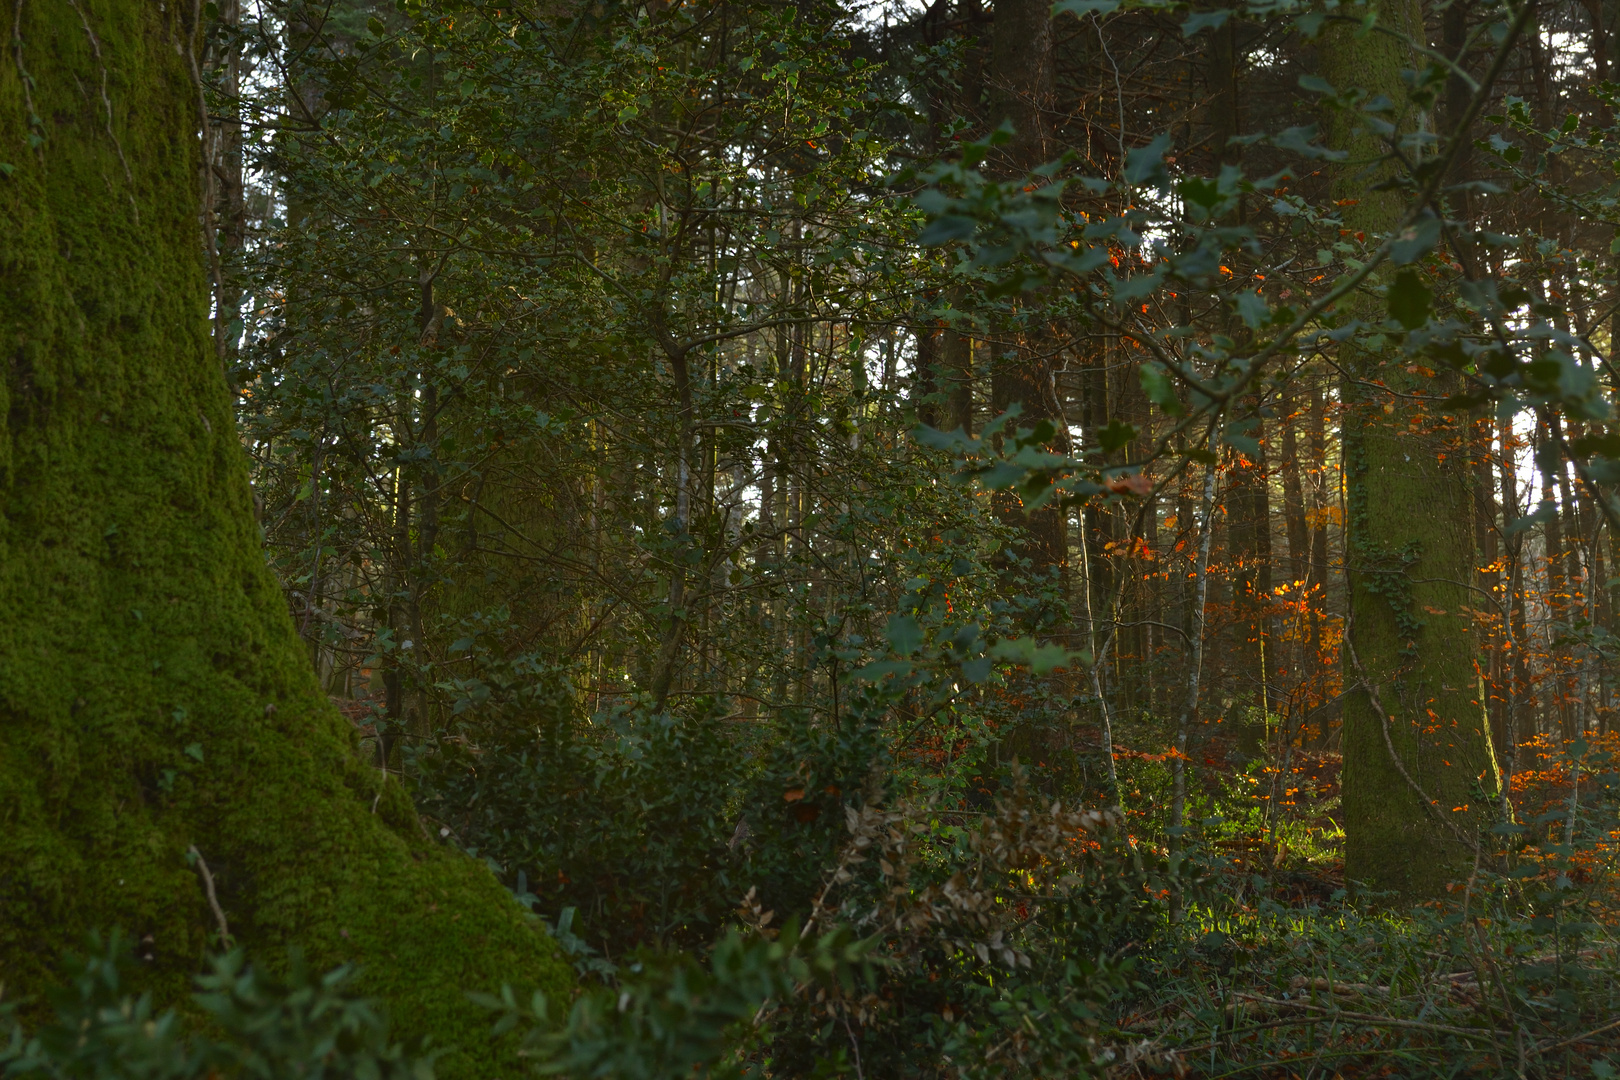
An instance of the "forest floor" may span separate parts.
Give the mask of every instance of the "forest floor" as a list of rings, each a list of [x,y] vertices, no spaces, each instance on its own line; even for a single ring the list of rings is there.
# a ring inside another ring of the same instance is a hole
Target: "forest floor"
[[[1141,951],[1136,992],[1126,997],[1110,1023],[1110,1075],[1291,1078],[1516,1076],[1605,1078],[1620,1075],[1620,896],[1615,861],[1620,833],[1603,809],[1616,738],[1601,736],[1562,746],[1544,737],[1526,749],[1527,767],[1512,778],[1513,822],[1497,827],[1495,848],[1447,898],[1412,908],[1346,887],[1336,817],[1338,755],[1295,751],[1283,767],[1260,764],[1227,771],[1209,793],[1234,818],[1215,822],[1202,844],[1211,879],[1166,933]],[[1245,787],[1255,812],[1241,815]]]

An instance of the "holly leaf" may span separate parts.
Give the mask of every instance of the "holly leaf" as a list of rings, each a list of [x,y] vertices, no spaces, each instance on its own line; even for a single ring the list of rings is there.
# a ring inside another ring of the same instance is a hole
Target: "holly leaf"
[[[1575,455],[1583,458],[1598,455],[1611,459],[1620,458],[1620,433],[1614,432],[1584,434],[1573,441],[1572,448]]]
[[[1070,666],[1081,655],[1057,645],[1040,645],[1033,638],[1022,637],[997,641],[989,650],[989,657],[1029,667],[1033,674],[1043,675],[1057,669]]]
[[[893,651],[903,656],[913,654],[923,641],[923,629],[915,617],[908,614],[895,614],[888,622],[885,635]]]
[[[1090,14],[1102,15],[1111,13],[1119,8],[1121,0],[1060,0],[1052,6],[1052,14],[1071,13],[1082,18]]]
[[[972,218],[961,215],[947,214],[936,219],[925,228],[919,237],[919,243],[925,246],[940,246],[950,242],[968,239],[973,235],[976,229],[976,222]]]
[[[1098,432],[1099,445],[1105,453],[1110,453],[1127,445],[1138,437],[1139,431],[1135,426],[1115,419]]]
[[[1162,187],[1168,185],[1168,174],[1163,157],[1172,145],[1169,133],[1161,133],[1147,145],[1128,151],[1123,172],[1127,183],[1138,186],[1150,183]]]
[[[1180,415],[1186,410],[1177,396],[1174,383],[1170,374],[1163,366],[1155,362],[1149,362],[1141,365],[1139,374],[1142,387],[1149,400],[1160,407],[1167,415]]]
[[[1428,213],[1402,231],[1391,246],[1390,255],[1392,262],[1398,266],[1412,263],[1434,247],[1440,237],[1441,221],[1437,216]]]
[[[1414,330],[1424,325],[1428,318],[1433,297],[1432,291],[1425,286],[1419,274],[1412,269],[1404,269],[1397,274],[1388,291],[1387,302],[1390,316],[1408,330]]]
[[[1245,291],[1237,294],[1235,301],[1238,312],[1244,323],[1252,330],[1258,330],[1267,325],[1270,320],[1271,312],[1263,297],[1256,291]]]
[[[1225,24],[1232,13],[1230,9],[1219,9],[1209,12],[1194,12],[1180,25],[1185,38],[1190,38],[1205,29],[1217,29]]]

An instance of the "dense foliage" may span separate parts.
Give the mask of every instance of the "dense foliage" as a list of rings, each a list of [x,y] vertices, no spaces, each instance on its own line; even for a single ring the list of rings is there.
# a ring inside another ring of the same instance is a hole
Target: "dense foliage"
[[[1613,1075],[1614,784],[1620,439],[1614,428],[1617,267],[1612,3],[1293,4],[968,0],[916,9],[757,2],[494,6],[469,0],[211,5],[200,80],[208,110],[205,217],[218,352],[236,394],[266,549],[313,667],[378,772],[401,780],[436,841],[480,858],[568,951],[580,983],[573,1000],[468,986],[540,1072],[581,1077],[1215,1075]],[[272,980],[229,952],[177,1013],[122,990],[117,940],[0,1059],[8,1075],[431,1074],[434,1047],[399,1044],[339,973]]]

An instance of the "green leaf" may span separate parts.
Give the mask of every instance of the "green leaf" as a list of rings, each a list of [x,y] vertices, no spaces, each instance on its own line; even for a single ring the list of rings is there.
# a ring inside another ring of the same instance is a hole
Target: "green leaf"
[[[1078,276],[1083,276],[1108,263],[1111,256],[1107,249],[1102,247],[1089,247],[1077,253],[1063,250],[1042,254],[1045,261]]]
[[[1161,133],[1145,146],[1127,151],[1124,173],[1125,182],[1133,185],[1154,184],[1164,187],[1168,182],[1168,174],[1163,159],[1171,144],[1170,133]]]
[[[1232,13],[1230,9],[1218,9],[1210,12],[1194,12],[1180,25],[1185,38],[1190,38],[1205,29],[1217,29],[1226,23]]]
[[[1238,312],[1245,324],[1252,330],[1259,330],[1270,322],[1270,309],[1258,291],[1244,291],[1236,295],[1235,301]]]
[[[201,763],[204,759],[204,753],[201,744],[195,742],[186,746],[184,751],[186,755]]]
[[[1224,198],[1216,181],[1207,178],[1192,176],[1183,179],[1178,186],[1179,193],[1188,201],[1209,210],[1220,204]]]
[[[1105,453],[1111,453],[1127,445],[1138,437],[1139,431],[1135,426],[1115,419],[1097,433],[1100,446]]]
[[[1111,13],[1119,8],[1121,0],[1059,0],[1052,6],[1052,14],[1070,13],[1082,18],[1088,15],[1102,15]]]
[[[1040,645],[1033,638],[1022,637],[1011,639],[1003,639],[995,643],[989,651],[989,655],[996,659],[1028,666],[1035,675],[1044,675],[1056,669],[1069,666],[1078,658],[1078,654],[1057,645]]]
[[[915,617],[908,614],[895,614],[888,622],[885,635],[893,651],[901,655],[909,655],[916,651],[923,639],[923,629]]]
[[[1527,530],[1537,525],[1556,521],[1558,517],[1556,505],[1549,501],[1542,503],[1532,514],[1519,518],[1507,524],[1504,531],[1507,535],[1511,536]]]
[[[1620,458],[1620,432],[1586,433],[1573,441],[1572,448],[1575,455],[1583,458],[1598,455],[1608,458]]]
[[[873,683],[879,682],[890,674],[902,679],[915,671],[915,665],[908,661],[896,660],[884,660],[866,665],[852,672],[850,676],[856,680]]]
[[[1418,221],[1404,229],[1391,246],[1390,256],[1393,263],[1398,266],[1412,263],[1432,249],[1438,241],[1441,229],[1441,220],[1432,214],[1426,213]]]
[[[1408,330],[1414,330],[1424,325],[1429,315],[1433,294],[1415,270],[1405,269],[1397,274],[1389,289],[1387,300],[1389,315]]]
[[[1167,415],[1181,415],[1185,410],[1177,395],[1175,385],[1169,372],[1161,365],[1155,362],[1141,364],[1139,374],[1142,387],[1149,400],[1160,407]]]
[[[1260,449],[1260,442],[1242,427],[1236,425],[1227,428],[1223,436],[1223,441],[1251,460],[1258,460]]]
[[[989,675],[993,666],[993,660],[989,657],[980,657],[963,663],[961,669],[965,680],[975,684],[983,682]]]
[[[1138,302],[1152,293],[1163,284],[1164,268],[1162,264],[1151,273],[1134,275],[1116,283],[1112,289],[1112,297],[1117,304],[1128,304]]]
[[[979,475],[979,480],[982,486],[989,490],[1001,490],[1023,481],[1028,471],[1024,468],[1006,461],[1000,461]]]
[[[948,214],[936,219],[925,228],[919,237],[919,243],[925,246],[939,246],[950,242],[968,239],[974,234],[976,227],[974,219],[962,215]]]
[[[1346,151],[1332,150],[1315,145],[1314,141],[1318,134],[1316,124],[1290,127],[1270,138],[1271,143],[1278,148],[1295,152],[1308,159],[1317,160],[1343,160],[1347,155]]]

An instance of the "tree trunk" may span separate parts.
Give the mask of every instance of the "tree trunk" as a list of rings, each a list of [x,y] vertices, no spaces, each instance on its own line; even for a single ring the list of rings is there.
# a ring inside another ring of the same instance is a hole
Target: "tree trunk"
[[[1303,492],[1299,476],[1299,453],[1296,436],[1297,400],[1293,394],[1284,397],[1283,414],[1280,419],[1281,460],[1279,466],[1282,475],[1286,532],[1288,548],[1288,567],[1293,591],[1297,592],[1305,582],[1310,561]]]
[[[1049,4],[1042,0],[1004,0],[996,6],[991,82],[992,126],[1010,123],[1014,136],[991,166],[1005,179],[1018,178],[1048,159],[1050,143],[1046,114],[1053,98],[1052,28]],[[1063,427],[1052,381],[1049,335],[1045,333],[1042,299],[1033,296],[1026,304],[1022,323],[1007,326],[991,363],[991,411],[998,415],[1016,403],[1023,408],[1016,426],[1032,426],[1043,418]],[[1053,505],[1026,513],[1011,495],[998,500],[998,514],[1016,520],[1028,536],[1020,554],[1030,559],[1036,575],[1055,571],[1067,582],[1067,543],[1066,514]],[[1065,443],[1060,429],[1056,445]]]
[[[1343,440],[1347,489],[1347,560],[1350,590],[1346,659],[1342,785],[1346,835],[1346,876],[1409,899],[1441,896],[1448,881],[1465,876],[1473,856],[1469,846],[1485,808],[1469,789],[1492,765],[1473,663],[1476,651],[1469,618],[1474,526],[1464,439],[1453,424],[1403,397],[1373,392],[1367,383],[1375,379],[1398,391],[1432,393],[1435,388],[1406,373],[1391,352],[1366,352],[1348,344],[1340,353],[1346,409]],[[1342,201],[1345,228],[1376,236],[1400,225],[1405,209],[1400,193],[1375,187],[1391,170],[1378,162],[1388,150],[1347,111],[1330,116],[1330,143],[1350,155],[1333,173],[1333,196]],[[1333,23],[1318,48],[1324,76],[1338,88],[1358,87],[1399,100],[1403,95],[1400,71],[1415,66],[1409,45],[1388,34],[1358,34],[1350,23]],[[1379,11],[1384,23],[1423,42],[1422,10],[1412,0]],[[1375,322],[1384,318],[1380,300],[1364,292],[1344,303],[1345,313]]]
[[[1253,457],[1232,450],[1228,496],[1228,558],[1237,640],[1233,658],[1239,701],[1261,712],[1235,716],[1239,752],[1252,759],[1263,752],[1268,725],[1267,652],[1272,572],[1271,517],[1265,446],[1263,440]],[[1258,441],[1262,435],[1258,426],[1253,433]]]
[[[1329,571],[1327,518],[1331,508],[1338,504],[1335,496],[1339,486],[1335,484],[1331,494],[1328,481],[1326,420],[1327,404],[1320,377],[1312,371],[1309,377],[1310,401],[1308,419],[1309,448],[1311,465],[1312,515],[1309,530],[1310,555],[1306,594],[1308,599],[1307,669],[1312,677],[1311,683],[1319,705],[1327,703],[1326,673],[1322,655],[1322,622],[1327,611]],[[1330,720],[1324,718],[1320,735],[1321,745],[1328,741]]]
[[[358,758],[356,734],[324,699],[262,553],[229,395],[211,340],[198,184],[199,93],[191,74],[198,29],[184,23],[192,5],[108,0],[99,3],[4,5],[0,36],[18,43],[15,60],[0,66],[0,141],[16,172],[0,184],[0,216],[9,226],[0,254],[0,345],[6,357],[0,447],[0,815],[0,964],[10,993],[36,994],[56,981],[59,950],[79,946],[87,928],[122,926],[150,958],[137,978],[166,1002],[182,999],[217,923],[199,878],[205,862],[233,938],[273,965],[296,943],[313,965],[361,964],[364,989],[385,1000],[399,1028],[459,1049],[439,1063],[445,1076],[488,1075],[495,1067],[484,1014],[463,993],[517,980],[565,993],[569,978],[552,945],[485,868],[429,839],[404,790]],[[112,124],[79,88],[99,85],[107,67]]]

